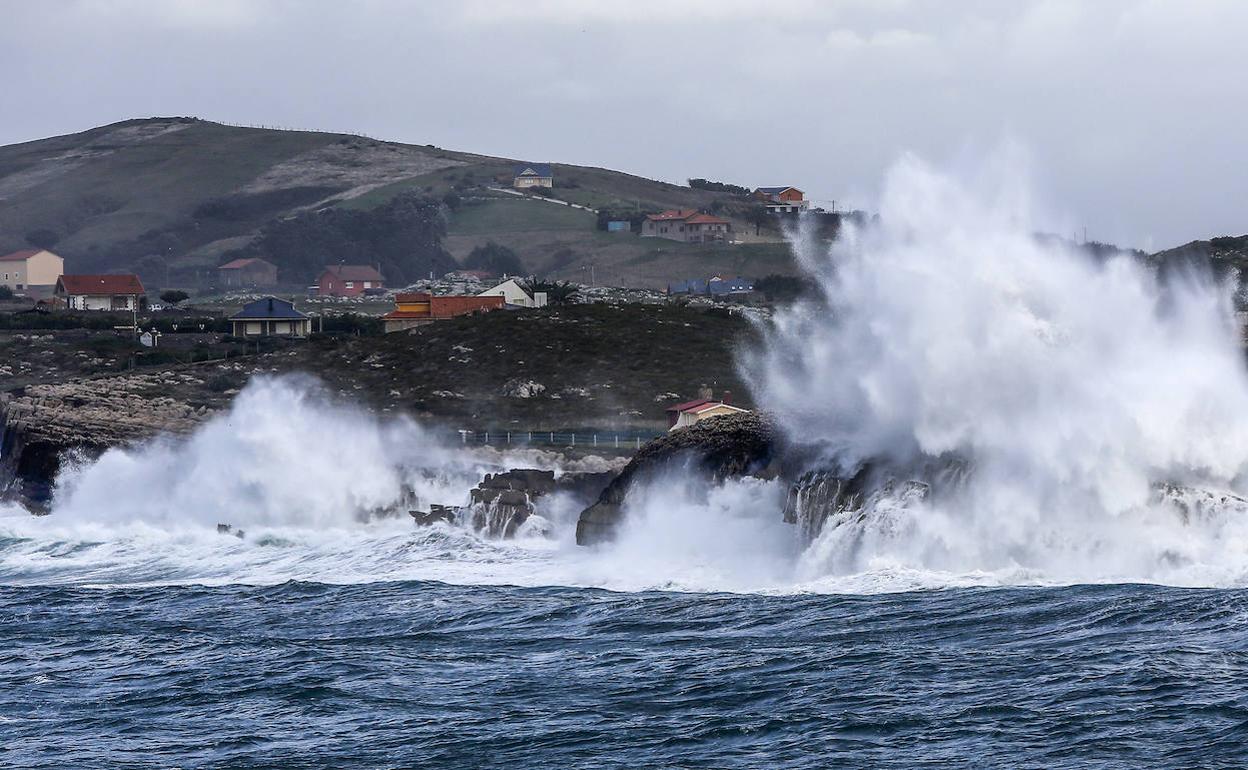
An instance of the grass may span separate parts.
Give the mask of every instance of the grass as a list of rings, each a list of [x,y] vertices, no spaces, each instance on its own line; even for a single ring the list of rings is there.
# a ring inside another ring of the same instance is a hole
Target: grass
[[[497,200],[465,202],[452,216],[449,233],[459,235],[476,235],[531,231],[592,230],[595,226],[595,218],[591,213],[557,204],[519,199],[497,199]]]

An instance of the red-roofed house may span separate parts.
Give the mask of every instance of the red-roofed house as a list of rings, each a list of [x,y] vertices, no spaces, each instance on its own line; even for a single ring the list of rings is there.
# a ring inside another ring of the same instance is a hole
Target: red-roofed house
[[[667,409],[669,424],[669,431],[693,425],[707,418],[730,414],[742,413],[750,411],[727,403],[731,396],[725,392],[724,400],[700,399],[676,405]]]
[[[277,284],[277,267],[268,261],[257,258],[243,258],[231,261],[218,267],[218,275],[221,286],[227,288],[271,287]]]
[[[63,273],[63,258],[45,249],[28,249],[0,256],[0,285],[19,292],[26,291],[32,288],[52,287]]]
[[[668,210],[660,213],[647,215],[642,227],[641,237],[657,237],[689,243],[724,241],[731,230],[731,224],[728,220],[693,210]]]
[[[384,287],[382,275],[370,265],[340,265],[326,266],[317,282],[317,292],[319,296],[352,297],[359,296],[369,289],[380,289]]]
[[[144,289],[137,275],[131,274],[117,274],[115,275],[61,275],[57,281],[54,295],[66,308],[76,310],[103,310],[122,311],[137,310],[145,293]]]

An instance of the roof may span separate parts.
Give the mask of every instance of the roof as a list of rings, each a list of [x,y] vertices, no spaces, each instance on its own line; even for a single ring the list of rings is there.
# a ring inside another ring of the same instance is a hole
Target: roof
[[[655,214],[647,214],[646,220],[659,221],[683,220],[698,214],[699,212],[693,209],[685,210],[680,209],[676,210],[668,210]]]
[[[721,403],[710,399],[698,399],[692,401],[686,402],[669,407],[666,411],[673,412],[683,412],[693,410],[708,404],[716,404]]]
[[[275,267],[271,262],[258,258],[240,258],[219,266],[218,270],[229,269],[240,269],[255,264],[260,264]]]
[[[774,187],[761,187],[757,188],[756,192],[761,192],[765,194],[779,194],[789,190],[801,191],[794,187],[790,186],[776,186]]]
[[[690,224],[731,224],[728,220],[717,217],[709,214],[700,213],[686,219],[686,222]]]
[[[27,249],[0,256],[0,262],[15,261],[23,261],[45,250],[39,249]]]
[[[62,288],[67,295],[140,295],[145,291],[137,275],[131,274],[97,275],[77,275],[68,274],[58,277],[58,288]]]
[[[754,290],[754,281],[750,279],[739,277],[732,279],[712,279],[708,284],[708,289],[711,294],[718,294],[742,292],[750,292]]]
[[[553,177],[552,169],[549,164],[539,163],[521,163],[514,166],[514,175],[518,177],[522,176]]]
[[[711,401],[704,404],[681,411],[697,414],[716,408],[727,408],[735,412],[745,412],[749,410],[721,401]]]
[[[373,267],[369,265],[330,265],[325,267],[323,272],[329,272],[339,279],[346,281],[384,281],[383,276]]]
[[[275,319],[289,320],[307,319],[307,316],[296,310],[292,302],[270,296],[246,304],[239,312],[229,318],[233,320],[256,319],[270,320]]]

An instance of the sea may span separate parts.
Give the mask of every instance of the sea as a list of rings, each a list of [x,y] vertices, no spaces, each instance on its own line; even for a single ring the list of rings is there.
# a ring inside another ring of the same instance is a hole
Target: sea
[[[446,525],[418,529],[396,523],[349,532],[276,531],[243,539],[208,531],[167,532],[145,527],[71,535],[14,513],[0,523],[0,768],[1234,768],[1248,765],[1248,591],[1141,584],[1053,585],[938,585],[941,576],[878,575],[870,581],[715,590],[737,566],[714,562],[714,552],[690,552],[706,569],[668,571],[637,559],[545,540],[491,542]]]

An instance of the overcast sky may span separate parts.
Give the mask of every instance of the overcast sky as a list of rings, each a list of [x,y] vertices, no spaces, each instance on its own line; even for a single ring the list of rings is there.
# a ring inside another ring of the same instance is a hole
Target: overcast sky
[[[0,145],[65,133],[131,117],[190,115],[231,122],[355,131],[381,138],[515,157],[602,166],[678,182],[695,175],[753,186],[792,183],[822,203],[872,208],[883,171],[905,150],[943,164],[988,152],[1004,141],[1017,141],[1030,152],[1035,188],[1056,230],[1088,227],[1088,237],[1155,249],[1211,235],[1248,233],[1248,2],[1237,0],[821,0],[463,0],[442,3],[383,0],[0,0]]]

